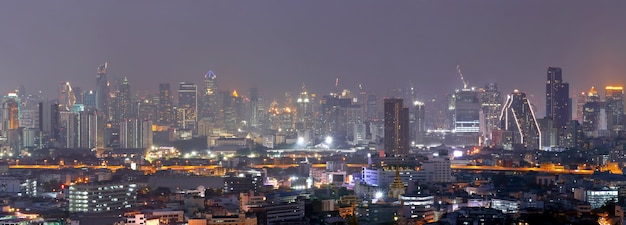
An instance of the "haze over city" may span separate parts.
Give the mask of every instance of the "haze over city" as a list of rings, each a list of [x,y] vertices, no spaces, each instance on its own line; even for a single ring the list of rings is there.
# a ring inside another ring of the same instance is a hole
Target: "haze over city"
[[[572,94],[587,90],[592,86],[618,85],[626,83],[626,30],[622,27],[626,18],[626,2],[606,1],[590,4],[586,1],[521,1],[517,2],[409,1],[381,2],[373,1],[309,2],[278,1],[264,2],[201,1],[191,2],[152,1],[5,1],[0,4],[0,29],[3,35],[0,45],[0,90],[7,92],[23,84],[30,93],[40,90],[47,94],[57,95],[58,83],[67,81],[86,90],[95,88],[95,68],[106,61],[110,64],[109,77],[122,79],[126,75],[133,87],[132,91],[157,91],[158,82],[199,82],[209,69],[217,74],[221,88],[244,91],[255,85],[267,99],[280,99],[284,92],[297,92],[303,81],[312,92],[323,93],[330,91],[338,77],[340,87],[354,89],[359,84],[381,96],[387,95],[390,88],[407,88],[408,81],[412,81],[420,97],[427,98],[441,96],[463,86],[455,68],[459,64],[471,86],[483,87],[487,82],[497,82],[504,94],[518,88],[529,93],[543,115],[542,97],[545,69],[549,66],[563,67],[564,80],[570,82]]]
[[[0,1],[0,225],[81,224],[96,225],[482,225],[626,225],[626,104],[624,90],[626,83],[626,1],[533,0],[523,1],[390,1],[351,0],[339,1],[119,1]]]

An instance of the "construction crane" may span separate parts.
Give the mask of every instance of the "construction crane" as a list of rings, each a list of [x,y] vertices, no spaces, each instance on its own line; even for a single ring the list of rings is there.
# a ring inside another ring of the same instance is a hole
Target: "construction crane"
[[[465,81],[462,73],[460,67],[460,65],[457,65],[456,68],[458,73],[460,77],[462,82],[463,82],[463,89],[467,89],[467,88],[469,84],[469,82]]]

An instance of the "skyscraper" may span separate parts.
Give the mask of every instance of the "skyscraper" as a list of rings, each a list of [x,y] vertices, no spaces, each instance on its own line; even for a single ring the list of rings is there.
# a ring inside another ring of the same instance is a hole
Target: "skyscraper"
[[[554,127],[560,130],[564,129],[568,121],[571,120],[571,109],[569,95],[569,84],[562,81],[562,69],[555,67],[549,67],[547,70],[546,97],[546,117],[550,118],[553,122]]]
[[[479,99],[478,91],[472,88],[473,89],[467,89],[457,90],[452,96],[451,105],[450,109],[454,111],[452,113],[454,124],[454,130],[458,133],[478,133],[480,130],[480,113],[481,103]]]
[[[501,105],[502,101],[501,92],[499,91],[496,83],[488,83],[485,88],[480,91],[481,111],[481,132],[483,136],[483,140],[485,140],[486,144],[490,144],[491,136],[492,131],[497,130],[500,125],[499,121],[499,117],[501,109]]]
[[[619,86],[606,86],[605,89],[605,99],[607,110],[607,127],[611,130],[613,135],[615,135],[620,131],[624,131],[624,96],[623,87]]]
[[[96,93],[96,97],[95,101],[97,110],[107,117],[108,117],[110,104],[109,101],[110,94],[109,91],[109,86],[107,76],[108,63],[104,63],[106,64],[100,65],[97,69],[97,80]]]
[[[159,86],[159,93],[158,116],[158,124],[162,126],[167,126],[172,125],[172,106],[171,99],[170,84],[168,83],[160,83]]]
[[[533,149],[539,149],[541,145],[541,131],[530,103],[527,98],[525,93],[515,90],[512,94],[508,95],[505,104],[504,103],[500,118],[501,122],[501,128],[507,131],[511,131],[513,140],[511,144],[516,145],[520,145],[526,148]]]
[[[178,92],[178,99],[177,118],[179,127],[184,128],[194,129],[197,121],[197,102],[197,85],[192,83],[184,82],[180,82]]]
[[[131,94],[130,87],[126,76],[123,81],[119,84],[115,93],[115,100],[112,106],[113,112],[113,120],[115,124],[126,120],[131,118]]]
[[[215,118],[217,109],[217,89],[216,76],[213,71],[209,71],[205,74],[203,83],[202,92],[200,93],[201,97],[201,102],[199,110],[199,114],[200,118],[209,118],[212,122]]]
[[[411,132],[412,130],[412,140],[416,145],[420,145],[424,144],[423,142],[423,138],[426,132],[425,119],[425,106],[424,102],[418,101],[414,101],[413,104],[413,118]]]
[[[384,145],[386,156],[408,155],[409,151],[409,109],[403,106],[403,99],[390,98],[384,100]]]

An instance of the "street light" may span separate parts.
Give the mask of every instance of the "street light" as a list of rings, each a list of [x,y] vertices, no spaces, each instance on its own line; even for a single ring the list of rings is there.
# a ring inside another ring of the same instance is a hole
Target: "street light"
[[[330,136],[327,136],[325,139],[325,143],[328,145],[332,144],[333,140],[334,139]]]

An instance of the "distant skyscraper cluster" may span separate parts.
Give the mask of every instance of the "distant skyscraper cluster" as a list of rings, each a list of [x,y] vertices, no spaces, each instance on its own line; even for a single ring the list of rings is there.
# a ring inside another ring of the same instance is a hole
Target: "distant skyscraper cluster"
[[[69,81],[60,82],[58,95],[27,94],[23,86],[3,96],[0,109],[0,153],[6,155],[19,155],[24,149],[51,148],[149,148],[157,137],[169,141],[187,140],[207,136],[207,147],[212,147],[220,137],[244,136],[258,140],[268,147],[297,145],[297,147],[318,147],[375,146],[390,156],[406,155],[413,148],[441,145],[462,146],[486,146],[509,149],[558,149],[583,147],[585,138],[604,138],[617,137],[624,134],[624,94],[622,86],[606,86],[602,97],[593,86],[590,91],[579,93],[573,103],[562,68],[550,67],[546,69],[545,117],[538,119],[534,105],[523,91],[516,90],[508,95],[502,95],[496,83],[491,82],[482,87],[471,87],[463,78],[463,88],[453,91],[444,99],[421,97],[412,83],[407,87],[390,90],[381,102],[380,95],[367,90],[361,84],[356,91],[340,88],[338,78],[329,94],[317,95],[304,85],[287,88],[283,98],[269,100],[263,97],[258,87],[252,87],[247,94],[237,90],[219,89],[218,76],[212,70],[197,78],[199,82],[181,81],[174,86],[169,83],[159,83],[157,93],[141,95],[134,93],[128,78],[110,79],[110,64],[104,63],[96,68],[95,86],[91,89],[72,86]]]

